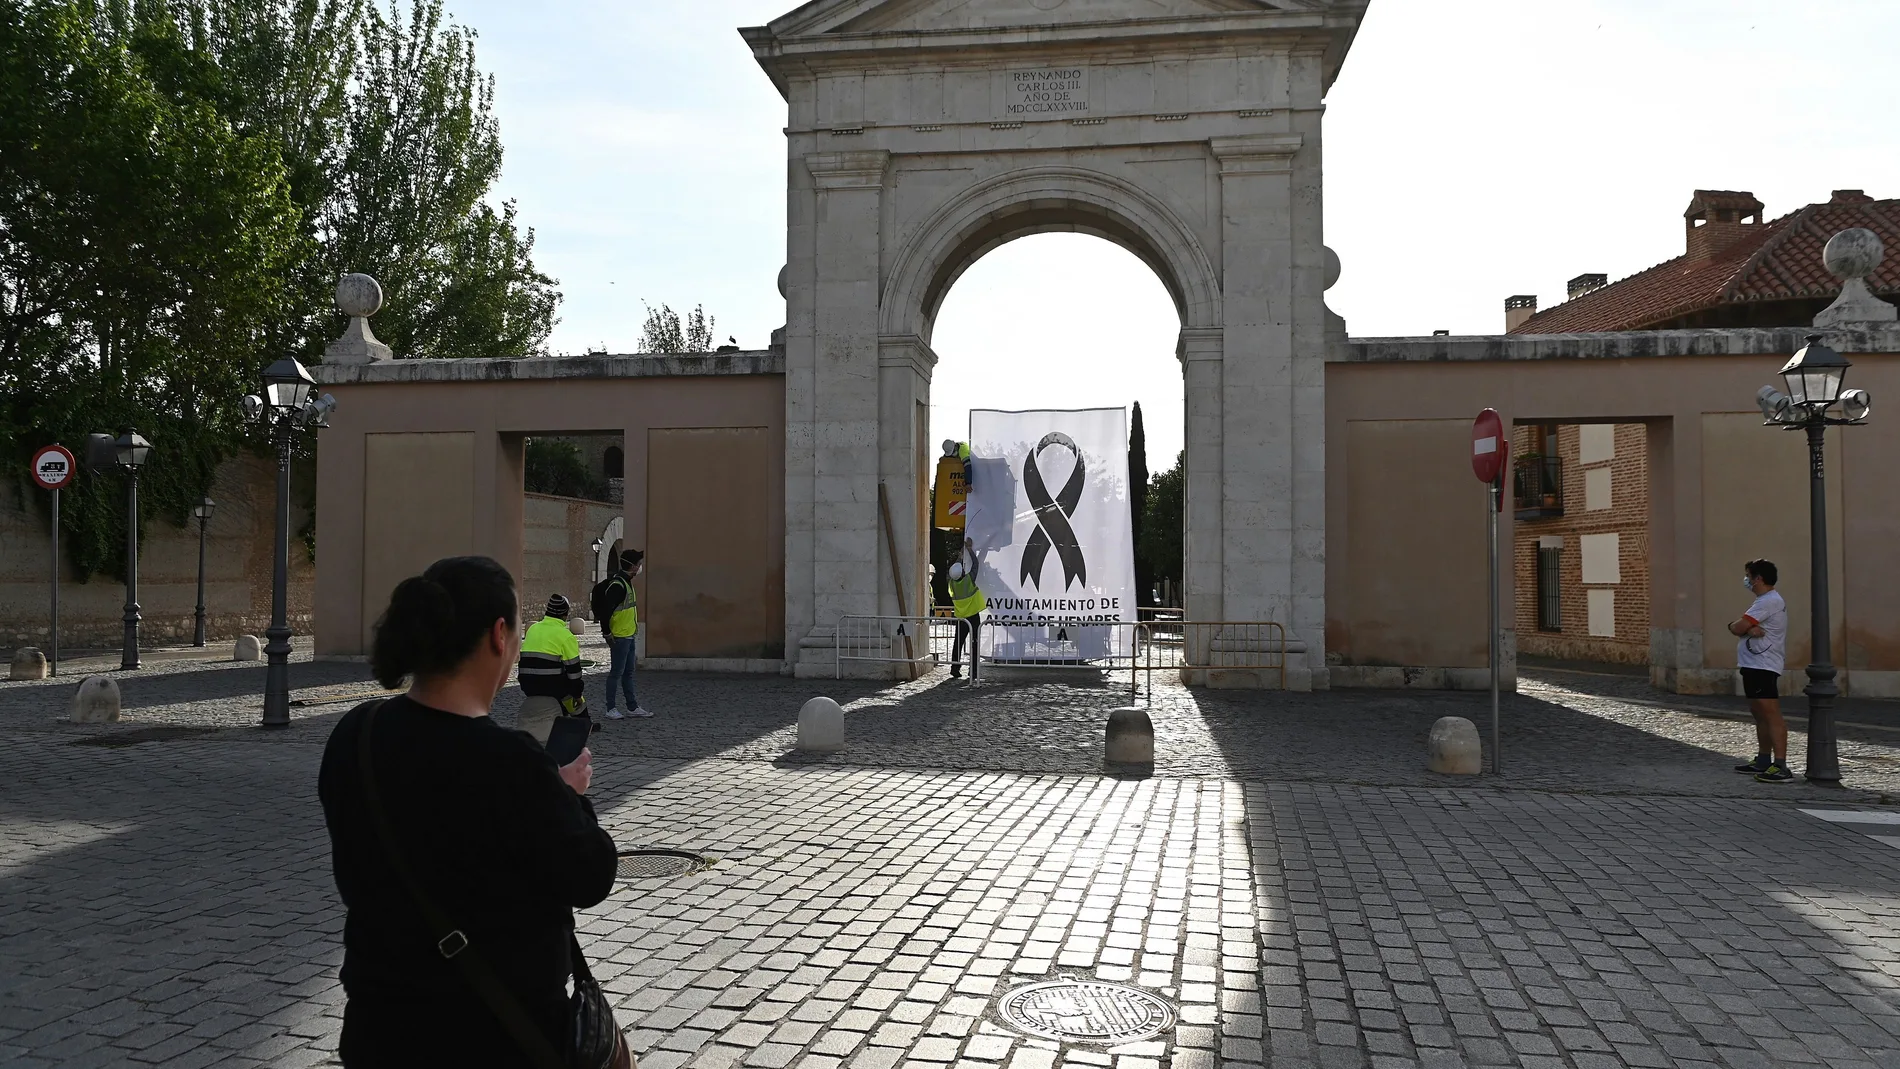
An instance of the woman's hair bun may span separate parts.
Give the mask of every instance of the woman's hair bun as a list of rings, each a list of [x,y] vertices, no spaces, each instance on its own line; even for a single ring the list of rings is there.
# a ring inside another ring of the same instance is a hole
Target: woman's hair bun
[[[392,592],[389,606],[377,623],[370,661],[377,681],[390,689],[399,685],[404,678],[450,672],[468,657],[498,618],[514,628],[518,615],[513,577],[494,560],[482,557],[461,557],[438,560],[424,574],[404,579]]]

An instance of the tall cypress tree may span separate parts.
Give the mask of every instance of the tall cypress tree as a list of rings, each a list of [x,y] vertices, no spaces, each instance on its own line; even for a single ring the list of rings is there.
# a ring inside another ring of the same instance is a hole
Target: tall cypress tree
[[[1135,568],[1138,605],[1152,603],[1150,588],[1152,570],[1140,549],[1149,487],[1149,472],[1146,458],[1145,431],[1141,407],[1138,401],[1134,403],[1128,451],[1131,527],[1135,548]]]

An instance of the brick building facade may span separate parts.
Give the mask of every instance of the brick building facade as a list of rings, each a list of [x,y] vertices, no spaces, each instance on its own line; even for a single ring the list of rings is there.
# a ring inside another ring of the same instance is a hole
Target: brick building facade
[[[1606,425],[1521,425],[1513,435],[1515,518],[1516,630],[1520,655],[1628,664],[1647,664],[1650,644],[1647,451],[1647,432],[1642,424]]]

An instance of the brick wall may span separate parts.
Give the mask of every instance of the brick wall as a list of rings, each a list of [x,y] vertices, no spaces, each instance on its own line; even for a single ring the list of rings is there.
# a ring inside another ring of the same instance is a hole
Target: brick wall
[[[1584,428],[1570,424],[1558,428],[1558,452],[1563,464],[1563,516],[1515,521],[1516,624],[1520,654],[1623,664],[1647,664],[1649,648],[1648,494],[1645,427],[1639,423],[1613,427],[1613,455],[1607,460],[1594,455],[1587,463],[1583,456]],[[1560,596],[1562,630],[1553,632],[1538,629],[1538,551],[1542,539],[1561,539]],[[1617,582],[1584,582],[1586,537],[1616,534]],[[1612,592],[1614,636],[1591,634],[1591,590]],[[1522,425],[1514,430],[1513,455],[1521,458],[1533,450],[1538,428]],[[1590,509],[1591,504],[1602,505],[1603,471],[1609,480],[1608,508]],[[1598,493],[1594,501],[1589,488],[1594,479]]]

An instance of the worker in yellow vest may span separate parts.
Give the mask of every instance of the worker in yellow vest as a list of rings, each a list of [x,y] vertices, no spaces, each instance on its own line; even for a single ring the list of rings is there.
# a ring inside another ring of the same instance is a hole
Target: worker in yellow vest
[[[610,649],[610,668],[607,681],[607,709],[604,717],[614,720],[622,719],[619,690],[624,693],[627,715],[638,718],[652,717],[653,713],[641,706],[636,698],[634,681],[636,664],[638,621],[637,596],[633,580],[642,570],[644,553],[638,550],[627,550],[621,554],[618,569],[608,579],[597,585],[591,599],[596,619],[600,624]]]
[[[584,691],[579,645],[570,625],[571,605],[566,596],[556,593],[549,598],[543,618],[528,628],[522,640],[517,679],[525,696],[518,718],[519,727],[545,746],[556,716],[585,716]]]
[[[987,607],[986,599],[977,582],[976,574],[980,566],[972,541],[966,537],[963,550],[948,569],[948,591],[952,600],[954,614],[961,624],[957,629],[953,649],[951,671],[953,678],[962,675],[962,651],[967,637],[970,647],[971,675],[973,680],[977,677],[978,639],[982,613]]]

